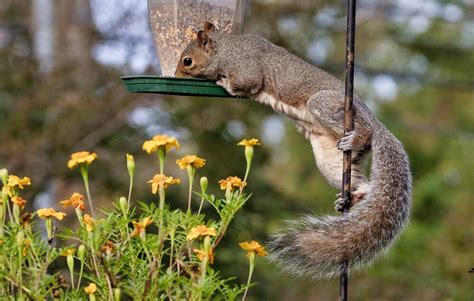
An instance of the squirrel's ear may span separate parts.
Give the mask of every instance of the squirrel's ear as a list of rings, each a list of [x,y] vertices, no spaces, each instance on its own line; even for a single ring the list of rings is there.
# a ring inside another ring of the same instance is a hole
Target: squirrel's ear
[[[210,52],[213,50],[214,46],[213,41],[209,36],[207,33],[202,30],[197,33],[197,39],[199,47],[203,48],[206,52]]]
[[[215,32],[216,28],[215,28],[214,24],[208,21],[205,21],[204,24],[204,32],[209,33]]]

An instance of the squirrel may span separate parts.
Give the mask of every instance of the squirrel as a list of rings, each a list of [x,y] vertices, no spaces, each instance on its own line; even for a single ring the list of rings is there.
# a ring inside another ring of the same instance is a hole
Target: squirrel
[[[342,151],[352,150],[352,173],[350,212],[341,216],[305,216],[300,220],[289,222],[289,229],[282,233],[272,235],[269,243],[270,259],[280,265],[283,270],[297,275],[315,278],[330,278],[339,275],[341,264],[348,261],[348,271],[359,269],[371,263],[380,254],[391,246],[407,223],[410,216],[412,181],[408,157],[402,145],[382,123],[378,121],[358,95],[354,94],[354,130],[345,134],[343,129],[344,107],[344,84],[338,79],[263,38],[255,35],[218,33],[214,25],[206,20],[204,27],[182,52],[175,73],[176,77],[193,77],[214,80],[232,95],[249,98],[266,105],[294,120],[298,129],[311,143],[317,166],[329,184],[341,190],[342,185]],[[372,155],[370,182],[364,174],[362,167],[363,157],[371,151]],[[334,208],[341,212],[345,205],[339,193]]]

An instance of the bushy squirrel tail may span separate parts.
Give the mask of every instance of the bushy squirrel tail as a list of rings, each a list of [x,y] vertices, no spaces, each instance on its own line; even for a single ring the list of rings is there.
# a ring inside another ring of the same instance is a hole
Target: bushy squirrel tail
[[[309,276],[313,278],[330,278],[339,275],[341,263],[347,259],[349,271],[369,265],[380,253],[389,248],[407,223],[411,206],[411,175],[407,156],[401,144],[384,126],[380,126],[374,133],[372,144],[372,163],[371,170],[370,191],[363,200],[352,208],[349,214],[342,216],[306,216],[299,220],[289,222],[289,230],[272,236],[269,243],[270,255],[270,260],[278,263],[284,271],[303,276]]]

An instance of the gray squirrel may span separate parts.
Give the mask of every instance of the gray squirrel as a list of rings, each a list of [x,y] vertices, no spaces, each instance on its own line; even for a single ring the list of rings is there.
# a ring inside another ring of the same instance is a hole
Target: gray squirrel
[[[212,23],[206,22],[204,28],[182,53],[175,74],[179,77],[194,77],[215,80],[232,95],[246,97],[267,105],[294,120],[298,128],[311,143],[318,168],[331,186],[342,189],[342,151],[352,149],[351,212],[342,216],[306,216],[299,220],[289,222],[289,230],[272,236],[269,243],[271,260],[277,262],[284,270],[297,275],[304,275],[316,278],[330,278],[339,275],[341,263],[347,260],[349,271],[368,265],[381,253],[390,247],[408,222],[411,206],[411,192],[412,182],[408,157],[401,144],[375,117],[358,95],[354,95],[354,131],[344,134],[343,126],[344,106],[344,85],[340,80],[259,36],[246,34],[241,35],[217,33]],[[362,171],[362,158],[371,150],[372,154],[370,182]],[[342,211],[343,201],[340,193],[335,203],[336,210]]]

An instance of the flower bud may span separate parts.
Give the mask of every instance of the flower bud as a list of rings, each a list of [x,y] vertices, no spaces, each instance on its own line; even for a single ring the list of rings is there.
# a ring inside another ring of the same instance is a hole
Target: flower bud
[[[114,297],[115,301],[120,301],[121,299],[121,289],[119,288],[115,288],[114,291]]]
[[[16,238],[16,242],[18,247],[21,248],[22,248],[24,241],[24,232],[21,230],[17,233]]]
[[[66,258],[67,263],[68,267],[71,272],[71,274],[74,270],[74,258],[72,254],[68,254]]]
[[[8,171],[7,169],[3,168],[4,169],[0,169],[0,177],[3,184],[3,186],[7,185]]]
[[[207,189],[208,185],[208,181],[207,177],[201,177],[200,182],[201,190],[203,194],[206,194]]]
[[[124,215],[127,214],[128,210],[128,202],[126,198],[124,197],[120,197],[119,200],[119,205],[121,210]]]
[[[86,249],[85,245],[81,244],[78,248],[77,253],[79,260],[82,261],[84,260]]]
[[[127,163],[127,168],[129,172],[130,176],[133,176],[135,169],[135,163],[133,155],[127,154],[126,153]]]

